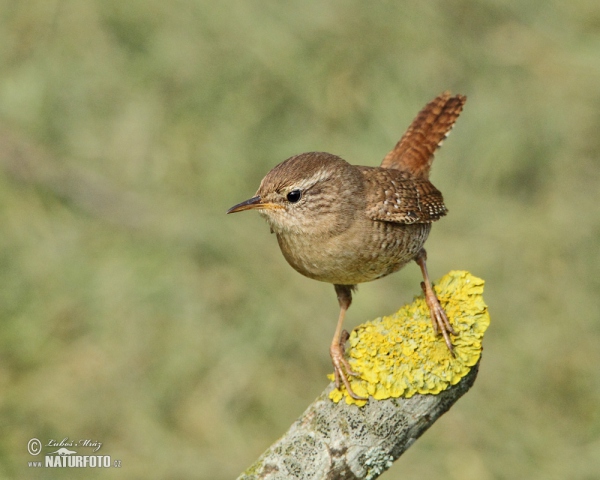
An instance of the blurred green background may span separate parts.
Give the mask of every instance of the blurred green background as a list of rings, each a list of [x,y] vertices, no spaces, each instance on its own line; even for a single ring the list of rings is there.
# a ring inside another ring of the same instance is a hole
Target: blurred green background
[[[287,429],[326,385],[331,366],[327,350],[339,311],[332,286],[303,278],[286,264],[265,222],[254,213],[225,216],[228,207],[253,195],[267,170],[291,155],[315,149],[335,153],[353,163],[377,166],[424,104],[445,89],[468,95],[466,108],[434,164],[432,181],[444,194],[450,214],[435,225],[427,245],[430,272],[435,279],[452,269],[465,269],[487,280],[485,296],[492,316],[479,377],[473,389],[430,429],[382,478],[507,479],[600,479],[600,1],[588,0],[565,2],[501,0],[415,1],[116,1],[0,1],[0,456],[1,478],[234,478]],[[100,452],[122,461],[122,469],[54,471],[28,468],[27,441],[31,439],[93,439],[104,443]],[[419,293],[420,269],[412,264],[396,275],[360,287],[347,321],[348,327],[393,311]]]

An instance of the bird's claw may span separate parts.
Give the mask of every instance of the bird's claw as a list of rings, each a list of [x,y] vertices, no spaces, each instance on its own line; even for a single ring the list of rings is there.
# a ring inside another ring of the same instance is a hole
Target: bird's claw
[[[425,282],[421,282],[421,286],[424,292],[426,303],[429,309],[435,336],[441,333],[450,352],[454,355],[454,349],[449,334],[457,335],[456,331],[452,327],[447,316],[438,299],[432,289],[427,289]]]
[[[356,400],[367,400],[367,398],[361,397],[354,393],[351,387],[348,379],[348,375],[353,376],[360,376],[357,372],[353,371],[348,361],[345,357],[345,343],[349,336],[348,332],[344,330],[340,338],[340,342],[332,344],[330,348],[330,354],[334,368],[335,382],[336,388],[340,389],[342,382],[344,385],[349,395]]]

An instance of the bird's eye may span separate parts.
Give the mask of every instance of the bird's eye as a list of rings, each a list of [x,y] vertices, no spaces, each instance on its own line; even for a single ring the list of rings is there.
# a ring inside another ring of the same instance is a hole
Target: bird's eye
[[[301,190],[297,189],[296,189],[289,192],[286,197],[289,202],[291,203],[295,203],[299,201],[301,197]]]

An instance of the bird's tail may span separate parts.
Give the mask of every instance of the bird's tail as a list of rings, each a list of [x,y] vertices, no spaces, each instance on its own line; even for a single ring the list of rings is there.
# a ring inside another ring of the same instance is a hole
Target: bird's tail
[[[460,95],[451,96],[450,92],[446,91],[427,104],[419,113],[395,147],[382,161],[381,167],[406,171],[419,178],[428,178],[435,151],[443,143],[461,112],[466,101],[466,96]]]

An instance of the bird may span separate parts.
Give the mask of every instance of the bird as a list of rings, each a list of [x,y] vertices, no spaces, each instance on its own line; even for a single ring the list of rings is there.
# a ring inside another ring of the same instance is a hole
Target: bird
[[[446,91],[432,100],[420,111],[396,145],[384,158],[379,167],[352,165],[338,156],[323,152],[309,152],[293,156],[273,167],[262,180],[255,196],[230,208],[227,214],[256,209],[266,220],[276,237],[283,256],[294,269],[306,277],[334,285],[340,311],[330,350],[337,389],[343,384],[350,396],[358,400],[367,400],[353,392],[348,377],[357,375],[345,357],[345,343],[350,335],[343,328],[343,323],[357,285],[379,279],[399,270],[411,261],[415,261],[421,269],[423,279],[421,285],[429,311],[435,335],[441,334],[449,350],[453,353],[451,335],[456,335],[432,287],[427,268],[427,252],[423,247],[433,223],[447,214],[442,194],[429,180],[434,154],[452,129],[466,102],[466,96]]]

